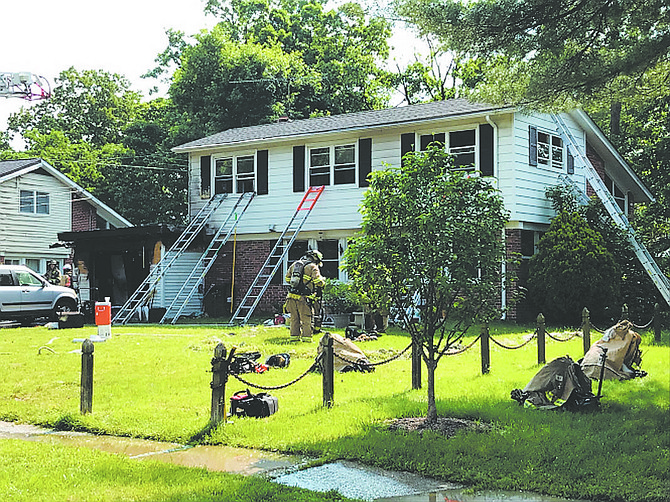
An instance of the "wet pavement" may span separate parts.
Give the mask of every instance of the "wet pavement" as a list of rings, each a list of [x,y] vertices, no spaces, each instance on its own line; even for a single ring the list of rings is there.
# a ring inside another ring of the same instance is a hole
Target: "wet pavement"
[[[223,446],[191,446],[133,438],[99,435],[69,431],[54,431],[31,425],[0,422],[0,439],[19,439],[80,447],[86,447],[112,453],[125,455],[131,458],[141,460],[149,458],[156,460],[189,467],[200,467],[215,471],[220,471],[246,475],[262,475],[273,477],[301,467],[306,462],[305,458],[263,451]]]
[[[583,502],[538,495],[530,493],[490,491],[474,493],[464,492],[463,486],[436,480],[411,473],[392,471],[366,466],[353,462],[341,461],[303,469],[310,459],[270,452],[224,446],[191,446],[132,438],[98,435],[68,431],[55,431],[31,425],[0,421],[0,439],[18,439],[89,448],[127,456],[140,461],[148,458],[189,467],[200,467],[212,470],[247,475],[262,475],[284,485],[298,487],[321,492],[335,490],[345,496],[373,502]]]

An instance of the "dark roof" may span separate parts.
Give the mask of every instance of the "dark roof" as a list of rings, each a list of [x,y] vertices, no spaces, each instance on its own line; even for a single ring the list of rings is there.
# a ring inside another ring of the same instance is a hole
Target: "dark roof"
[[[0,179],[8,175],[21,170],[25,168],[31,167],[37,165],[41,163],[41,159],[37,158],[29,158],[31,159],[4,160],[0,161]]]
[[[175,147],[174,151],[184,151],[188,150],[242,142],[287,138],[299,136],[373,127],[388,126],[400,124],[432,120],[446,117],[466,115],[496,110],[504,108],[495,105],[471,102],[465,99],[453,99],[445,101],[440,101],[379,110],[375,110],[275,123],[231,129]]]

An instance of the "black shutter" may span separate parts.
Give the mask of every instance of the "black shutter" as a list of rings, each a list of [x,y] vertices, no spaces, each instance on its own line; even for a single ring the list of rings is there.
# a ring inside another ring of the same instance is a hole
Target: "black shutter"
[[[268,194],[268,150],[258,150],[257,153],[257,192],[259,195]]]
[[[305,192],[305,146],[295,146],[293,149],[293,192]]]
[[[359,187],[369,187],[368,175],[371,173],[372,167],[372,138],[359,139]]]
[[[567,173],[570,174],[574,174],[574,158],[572,154],[568,151],[567,154]]]
[[[401,135],[401,165],[403,165],[402,158],[409,152],[414,151],[415,137],[415,133],[406,133]]]
[[[532,166],[538,166],[537,159],[537,128],[534,126],[529,126],[529,164]]]
[[[482,176],[494,176],[494,131],[492,126],[488,124],[481,124],[479,127],[479,136],[480,146],[479,144],[480,170]]]
[[[201,196],[211,197],[211,156],[200,156],[200,176],[201,180],[200,185],[200,190]]]

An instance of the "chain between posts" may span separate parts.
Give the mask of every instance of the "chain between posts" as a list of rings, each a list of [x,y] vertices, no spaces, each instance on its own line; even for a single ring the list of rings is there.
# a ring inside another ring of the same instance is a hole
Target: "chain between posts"
[[[298,382],[308,374],[314,370],[320,362],[322,355],[320,354],[313,363],[305,372],[288,383],[276,386],[262,386],[248,381],[244,379],[238,375],[234,373],[228,373],[232,376],[239,381],[250,387],[257,389],[264,390],[277,390],[286,388]]]
[[[517,346],[512,347],[506,346],[497,341],[492,337],[489,335],[490,340],[494,342],[494,343],[502,348],[510,350],[514,350],[519,349],[523,347],[529,343],[537,337],[537,332],[535,332],[530,338],[523,343]]]

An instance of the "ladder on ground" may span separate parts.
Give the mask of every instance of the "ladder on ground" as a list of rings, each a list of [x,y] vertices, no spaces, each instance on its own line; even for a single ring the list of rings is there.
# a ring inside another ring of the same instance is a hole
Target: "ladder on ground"
[[[139,307],[143,307],[149,303],[156,291],[156,287],[167,271],[183,253],[203,228],[210,217],[221,205],[229,194],[216,194],[207,202],[189,223],[183,232],[159,263],[155,265],[146,278],[129,298],[112,320],[112,324],[126,324]]]
[[[588,158],[579,147],[572,133],[560,115],[552,113],[552,117],[567,142],[568,147],[572,152],[575,159],[579,158],[584,166],[586,178],[617,226],[623,230],[632,246],[641,264],[667,303],[670,305],[670,280],[661,270],[647,249],[638,239],[625,214],[618,205]],[[585,195],[582,189],[578,190]]]
[[[255,196],[255,192],[247,192],[240,196],[215,234],[207,248],[181,287],[160,321],[161,324],[170,319],[172,324],[176,323],[188,303],[195,293],[213,264],[221,248],[227,243],[246,211]]]
[[[314,206],[321,195],[325,187],[309,187],[287,226],[279,236],[275,245],[246,294],[238,306],[230,321],[230,325],[237,324],[243,325],[248,321],[269,285],[276,272],[280,267],[290,248]]]

